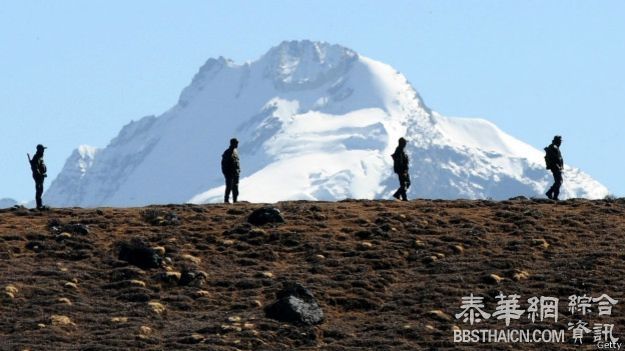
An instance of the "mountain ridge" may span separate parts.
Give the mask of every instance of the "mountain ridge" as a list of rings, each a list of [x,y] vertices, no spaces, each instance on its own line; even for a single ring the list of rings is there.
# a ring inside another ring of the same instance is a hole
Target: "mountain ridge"
[[[239,138],[242,164],[241,200],[260,202],[303,199],[314,200],[338,200],[344,198],[387,198],[394,191],[396,180],[390,169],[390,156],[398,138],[404,135],[409,141],[408,152],[412,160],[410,197],[473,198],[506,198],[517,195],[541,196],[551,178],[541,164],[540,152],[505,133],[488,121],[444,117],[430,110],[406,78],[390,66],[363,56],[350,49],[322,42],[300,41],[284,41],[255,61],[237,64],[223,57],[207,60],[181,94],[177,104],[160,116],[149,116],[126,125],[107,147],[96,151],[88,162],[70,157],[63,170],[45,194],[45,201],[56,206],[135,206],[153,203],[212,202],[222,201],[223,179],[218,169],[219,157],[231,136]],[[607,195],[607,189],[580,170],[566,166],[564,196],[598,198]]]

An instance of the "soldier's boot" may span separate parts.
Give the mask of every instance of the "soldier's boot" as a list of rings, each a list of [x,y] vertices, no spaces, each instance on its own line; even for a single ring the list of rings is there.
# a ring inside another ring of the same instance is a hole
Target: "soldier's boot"
[[[407,198],[407,196],[406,189],[402,188],[401,191],[400,196],[401,194],[401,200],[404,201],[408,201]]]
[[[395,193],[392,196],[398,200],[399,200],[401,195],[400,196],[401,188],[400,188],[398,189],[397,189]]]

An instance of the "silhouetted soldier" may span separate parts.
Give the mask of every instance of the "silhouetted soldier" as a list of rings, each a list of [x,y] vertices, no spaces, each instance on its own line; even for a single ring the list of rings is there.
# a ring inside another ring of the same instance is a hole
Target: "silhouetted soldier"
[[[238,144],[238,140],[235,138],[230,139],[230,147],[224,151],[222,155],[221,168],[225,178],[226,187],[225,191],[224,202],[229,203],[230,192],[232,192],[233,198],[233,202],[236,203],[238,195],[238,187],[240,170],[240,166],[237,148]]]
[[[400,186],[398,190],[393,194],[393,197],[407,201],[407,196],[406,192],[410,185],[410,180],[408,171],[409,169],[409,160],[407,155],[405,151],[406,141],[403,137],[399,139],[399,143],[395,151],[392,155],[394,163],[394,172],[398,174]]]
[[[33,179],[35,180],[36,190],[36,205],[38,210],[44,209],[41,197],[43,193],[43,188],[44,180],[47,176],[47,169],[43,159],[44,151],[47,148],[40,144],[36,146],[36,152],[32,159],[30,157],[27,153],[30,164],[32,172]]]
[[[545,158],[546,164],[547,169],[551,170],[554,178],[554,183],[551,187],[546,194],[549,199],[558,200],[560,190],[563,180],[562,174],[563,166],[563,160],[559,146],[560,147],[562,139],[560,135],[555,135],[552,142],[548,147],[544,148],[546,152]]]

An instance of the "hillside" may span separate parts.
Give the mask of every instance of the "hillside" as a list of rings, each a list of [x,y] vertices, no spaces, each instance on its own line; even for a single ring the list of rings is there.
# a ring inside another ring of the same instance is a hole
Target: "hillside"
[[[611,317],[592,317],[588,322],[614,323],[614,337],[622,337],[625,315],[622,307],[625,288],[625,200],[570,200],[559,202],[520,199],[498,202],[482,200],[464,201],[418,200],[405,203],[387,201],[283,202],[274,205],[282,211],[285,223],[257,227],[245,223],[250,213],[262,204],[215,205],[172,205],[141,208],[57,209],[41,213],[24,209],[0,210],[0,341],[1,350],[282,350],[305,349],[340,350],[496,349],[500,350],[581,349],[570,344],[453,344],[453,328],[470,326],[453,316],[461,311],[462,296],[484,296],[487,310],[494,311],[498,292],[520,295],[523,308],[530,296],[554,296],[560,299],[558,322],[535,323],[553,329],[566,329],[572,318],[567,310],[568,295],[608,295],[618,300]],[[295,281],[310,289],[325,314],[324,322],[315,326],[299,326],[266,318],[263,308],[271,304],[284,281]],[[141,269],[118,258],[118,242],[139,238],[165,256],[162,267]],[[481,327],[504,328],[503,322],[490,319]],[[533,327],[524,315],[519,322],[511,321],[511,326]],[[195,278],[183,283],[179,272],[193,272]],[[584,345],[593,344],[591,334],[584,341]]]

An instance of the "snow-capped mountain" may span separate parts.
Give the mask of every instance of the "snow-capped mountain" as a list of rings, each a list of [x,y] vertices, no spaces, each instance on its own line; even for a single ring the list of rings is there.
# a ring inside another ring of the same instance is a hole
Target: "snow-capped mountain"
[[[0,199],[0,209],[12,207],[18,204],[19,203],[15,200],[10,198],[4,198]]]
[[[390,157],[401,135],[407,138],[412,184],[408,196],[431,198],[506,198],[517,195],[542,196],[551,181],[551,176],[544,168],[543,152],[510,136],[486,120],[444,117],[429,110],[405,77],[386,64],[370,59],[342,46],[310,41],[285,41],[254,62],[238,64],[223,58],[209,59],[183,91],[177,104],[162,115],[145,117],[122,128],[118,136],[103,150],[82,146],[71,155],[60,174],[45,195],[45,202],[55,206],[132,206],[159,203],[214,202],[223,200],[223,177],[220,172],[220,157],[232,136],[240,140],[239,152],[242,166],[240,200],[263,202],[300,199],[335,200],[347,198],[389,198],[398,185]],[[563,197],[601,198],[609,193],[606,188],[578,169],[566,166]]]

